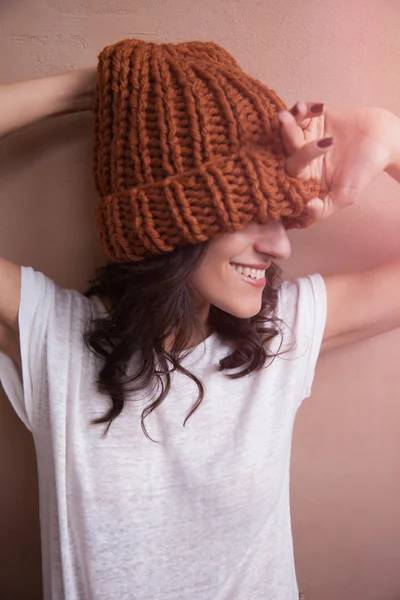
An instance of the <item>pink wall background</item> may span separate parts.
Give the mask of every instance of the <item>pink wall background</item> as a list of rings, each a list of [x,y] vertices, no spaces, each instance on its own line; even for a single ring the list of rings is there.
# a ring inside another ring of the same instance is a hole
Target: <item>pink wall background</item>
[[[248,71],[264,81],[290,103],[299,98],[324,101],[331,106],[378,105],[400,114],[400,3],[395,0],[204,0],[200,3],[193,0],[16,0],[0,5],[0,80],[5,81],[50,74],[69,68],[94,64],[97,52],[108,43],[130,35],[161,42],[192,39],[215,40],[231,51]],[[400,435],[400,382],[399,377],[400,333],[395,332],[334,353],[320,360],[313,395],[302,407],[296,425],[292,465],[292,507],[298,577],[309,600],[400,600]],[[0,254],[43,271],[61,284],[82,289],[95,266],[101,262],[93,215],[95,196],[91,176],[91,117],[74,116],[35,127],[0,143]],[[0,472],[0,597],[9,600],[41,598],[37,489],[33,442],[1,395]],[[361,269],[400,255],[400,186],[381,175],[358,205],[314,228],[293,234],[293,257],[286,266],[289,275]]]

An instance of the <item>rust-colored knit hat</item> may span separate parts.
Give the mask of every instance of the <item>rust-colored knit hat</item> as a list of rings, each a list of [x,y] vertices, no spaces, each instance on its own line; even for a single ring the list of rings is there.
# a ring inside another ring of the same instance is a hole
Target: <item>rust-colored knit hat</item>
[[[115,261],[139,260],[151,255],[169,252],[181,245],[200,243],[222,232],[232,232],[255,220],[261,223],[282,218],[286,227],[302,227],[310,223],[305,208],[307,201],[323,194],[319,182],[311,181],[305,183],[289,176],[285,170],[285,155],[279,132],[278,111],[287,108],[272,90],[244,73],[234,59],[215,43],[195,42],[162,45],[129,39],[105,48],[99,56],[97,97],[95,111],[94,175],[100,198],[97,214],[102,244],[108,259]]]

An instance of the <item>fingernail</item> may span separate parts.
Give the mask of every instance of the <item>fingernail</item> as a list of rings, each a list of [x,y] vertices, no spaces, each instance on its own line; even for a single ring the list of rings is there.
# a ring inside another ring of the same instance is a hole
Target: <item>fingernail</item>
[[[296,117],[299,112],[298,105],[297,107],[297,102],[290,110],[289,112],[295,117]]]
[[[321,148],[325,148],[331,146],[333,143],[333,137],[328,137],[330,138],[324,138],[320,140],[317,142],[317,146]]]
[[[311,104],[310,111],[314,113],[319,113],[323,111],[324,107],[324,103],[317,103],[312,105]]]

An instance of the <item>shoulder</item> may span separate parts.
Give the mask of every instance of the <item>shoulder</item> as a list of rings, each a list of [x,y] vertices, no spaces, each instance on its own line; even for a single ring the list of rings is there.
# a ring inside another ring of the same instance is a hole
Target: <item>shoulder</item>
[[[323,277],[319,273],[298,278],[284,281],[281,286],[278,293],[277,316],[284,321],[293,321],[306,314],[315,311],[318,307],[326,309],[326,289]]]
[[[77,290],[68,288],[58,284],[53,279],[30,267],[21,267],[21,294],[19,312],[19,323],[29,322],[44,330],[51,328],[59,330],[72,326],[77,323],[82,324],[100,316],[104,308],[98,297],[88,297]]]
[[[279,290],[278,301],[275,314],[281,331],[281,340],[287,348],[305,348],[316,343],[319,347],[326,325],[327,307],[326,290],[324,280],[319,274],[312,275],[285,281]]]

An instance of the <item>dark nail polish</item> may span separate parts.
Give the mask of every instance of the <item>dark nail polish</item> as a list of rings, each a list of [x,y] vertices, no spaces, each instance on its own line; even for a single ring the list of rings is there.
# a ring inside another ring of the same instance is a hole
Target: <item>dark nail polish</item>
[[[299,112],[299,110],[297,106],[297,102],[290,110],[289,112],[295,117],[296,117]]]
[[[322,112],[324,107],[324,103],[317,103],[315,104],[314,104],[310,107],[310,111],[314,113],[318,113]]]
[[[321,148],[325,148],[331,146],[333,143],[333,137],[328,137],[330,138],[324,138],[320,140],[317,142],[317,146]]]

